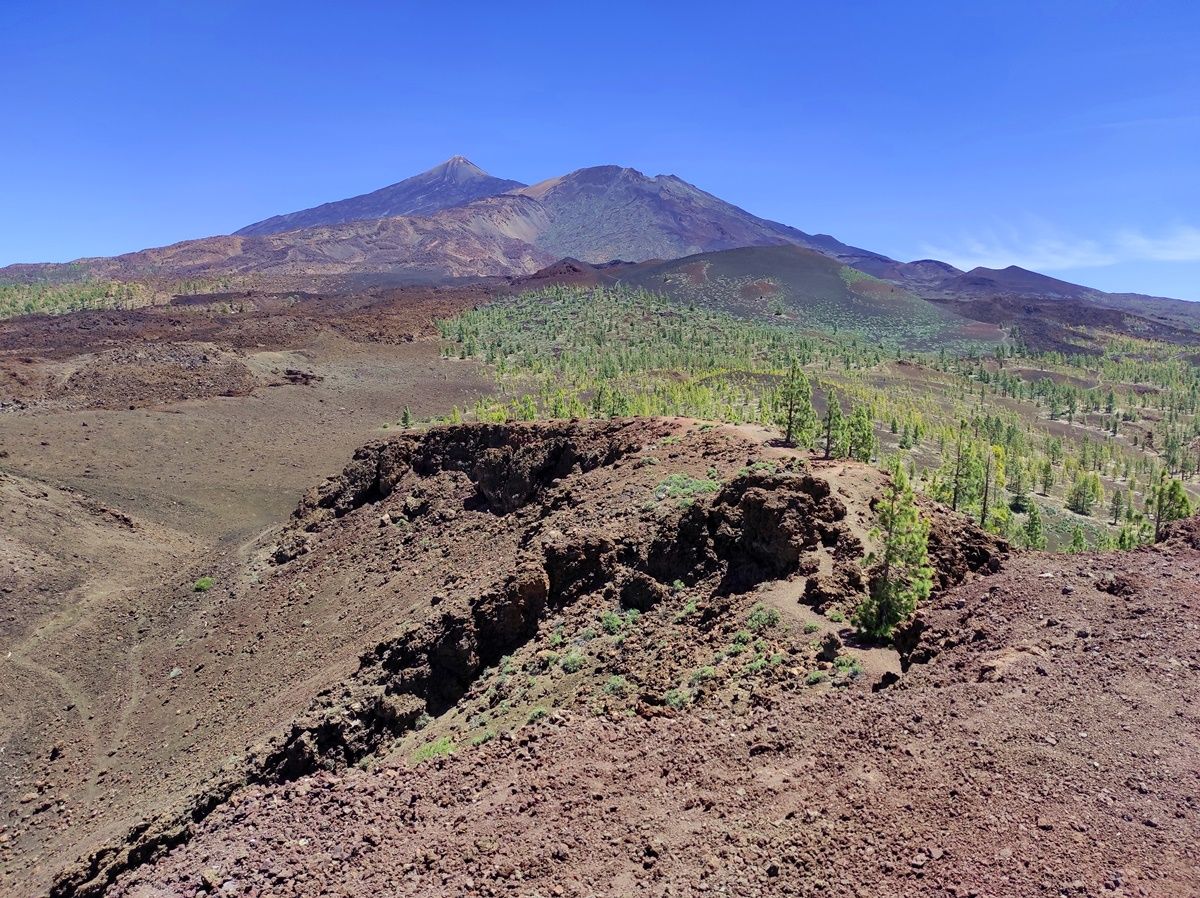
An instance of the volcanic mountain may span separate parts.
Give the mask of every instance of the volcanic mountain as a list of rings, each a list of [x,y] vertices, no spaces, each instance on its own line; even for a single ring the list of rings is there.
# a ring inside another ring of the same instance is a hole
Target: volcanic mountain
[[[376,192],[249,225],[232,235],[205,238],[108,258],[82,259],[68,265],[19,265],[0,270],[0,279],[20,282],[83,277],[160,280],[247,277],[299,287],[312,277],[377,276],[425,279],[530,274],[567,254],[593,264],[619,257],[639,261],[752,246],[799,244],[838,259],[866,259],[877,265],[897,264],[893,260],[753,215],[672,175],[647,176],[631,168],[604,166],[583,169],[527,187],[490,176],[458,156],[424,174]]]
[[[585,168],[529,186],[490,175],[459,155],[423,173],[372,193],[266,219],[236,232],[108,258],[89,258],[66,264],[13,265],[0,270],[0,284],[94,279],[149,282],[170,293],[181,280],[289,290],[336,289],[368,283],[433,282],[451,278],[579,279],[552,266],[566,256],[589,268],[622,259],[642,265],[638,271],[583,272],[585,277],[633,279],[656,290],[671,284],[676,295],[704,266],[710,294],[737,280],[733,294],[717,296],[717,305],[736,306],[780,299],[813,320],[888,318],[929,323],[923,332],[946,334],[945,318],[964,318],[990,327],[1019,328],[1024,338],[1047,348],[1067,348],[1068,332],[1083,326],[1191,343],[1200,329],[1200,304],[1134,294],[1107,294],[1019,268],[961,270],[935,259],[905,262],[753,215],[673,175],[648,176],[632,168],[609,165]],[[646,271],[644,267],[666,260],[671,271]],[[712,255],[732,251],[729,260]]]
[[[521,182],[493,177],[461,155],[457,155],[425,172],[369,193],[295,212],[275,216],[239,229],[234,236],[260,236],[313,227],[335,225],[353,221],[415,215],[424,216],[442,209],[465,205],[473,201],[525,186]]]

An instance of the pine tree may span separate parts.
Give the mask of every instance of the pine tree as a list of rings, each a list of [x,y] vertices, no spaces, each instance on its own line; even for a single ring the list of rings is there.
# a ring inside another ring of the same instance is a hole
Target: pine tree
[[[1054,475],[1053,464],[1050,457],[1046,457],[1043,461],[1040,474],[1040,482],[1042,495],[1048,495],[1050,490],[1054,484]]]
[[[1124,495],[1123,491],[1119,489],[1115,489],[1113,493],[1110,505],[1112,516],[1112,524],[1116,526],[1119,522],[1124,508]]]
[[[1086,473],[1078,471],[1066,499],[1067,507],[1077,514],[1085,516],[1091,515],[1093,506],[1103,498],[1103,490],[1099,477],[1094,473]]]
[[[1014,512],[1026,512],[1031,504],[1027,488],[1027,472],[1024,464],[1019,462],[1015,464],[1010,482],[1010,489],[1013,495],[1009,506]]]
[[[826,395],[827,411],[824,420],[825,458],[842,457],[848,452],[849,435],[846,419],[835,391],[831,388]]]
[[[408,427],[412,425],[413,421],[411,410],[408,406],[405,406],[403,410],[401,423],[404,427]]]
[[[1000,486],[1004,481],[1005,457],[1004,449],[1000,446],[992,445],[984,448],[984,466],[982,472],[981,507],[979,525],[985,529],[993,529],[989,516],[992,502],[1000,491]]]
[[[1192,510],[1181,480],[1168,478],[1164,470],[1153,492],[1152,500],[1154,512],[1154,537],[1156,541],[1161,538],[1163,525],[1190,515]]]
[[[1084,533],[1081,526],[1077,525],[1073,528],[1071,540],[1066,552],[1075,554],[1084,552],[1088,549]]]
[[[867,633],[878,638],[889,637],[896,625],[906,619],[931,592],[933,571],[929,563],[928,550],[929,523],[920,514],[909,479],[899,462],[892,465],[891,479],[877,508],[877,525],[871,536],[882,543],[879,553],[871,553],[865,561],[873,568],[869,594],[855,611],[855,623]]]
[[[1040,512],[1036,503],[1031,503],[1023,531],[1023,539],[1027,548],[1037,550],[1043,549],[1047,546]]]
[[[785,426],[785,443],[790,446],[810,446],[815,435],[817,421],[811,398],[811,385],[807,377],[794,361],[784,384],[781,397],[783,417]]]
[[[951,506],[954,511],[958,510],[961,493],[963,466],[963,446],[966,424],[966,420],[961,420],[959,427],[956,445],[956,452],[954,469]]]
[[[872,421],[869,410],[866,405],[858,405],[853,410],[849,420],[849,455],[858,461],[869,462],[875,453],[877,442]]]

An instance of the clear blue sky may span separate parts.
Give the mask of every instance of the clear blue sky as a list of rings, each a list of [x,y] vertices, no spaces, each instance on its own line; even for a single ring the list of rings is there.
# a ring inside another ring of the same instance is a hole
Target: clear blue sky
[[[654,173],[674,173],[752,212],[904,259],[937,256],[960,265],[1018,263],[1091,286],[1200,298],[1200,5],[1193,2],[918,2],[679,4],[328,3],[218,0],[100,3],[4,3],[0,13],[0,81],[5,87],[5,129],[0,144],[0,264],[104,255],[233,230],[256,219],[385,186],[460,152],[494,174],[531,182],[590,164],[619,163]]]

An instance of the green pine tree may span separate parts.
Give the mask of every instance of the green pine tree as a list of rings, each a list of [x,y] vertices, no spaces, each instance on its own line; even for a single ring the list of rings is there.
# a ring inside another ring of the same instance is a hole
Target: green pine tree
[[[843,457],[848,454],[849,438],[848,425],[835,390],[829,389],[826,395],[826,401],[827,409],[824,420],[824,434],[825,448],[824,455],[826,459]]]
[[[1168,477],[1164,471],[1153,491],[1152,499],[1154,514],[1154,537],[1156,541],[1161,538],[1163,525],[1172,521],[1187,517],[1192,513],[1189,501],[1181,481]]]
[[[875,452],[877,440],[869,410],[866,405],[858,405],[853,409],[849,421],[849,453],[852,458],[869,463]]]
[[[1087,551],[1087,544],[1083,530],[1079,525],[1075,525],[1072,531],[1071,541],[1066,550],[1069,553],[1081,553]]]
[[[882,543],[879,552],[869,554],[865,562],[873,568],[869,594],[855,611],[855,622],[860,629],[877,638],[889,637],[896,626],[910,616],[918,604],[929,596],[933,583],[933,570],[929,563],[928,550],[929,523],[920,514],[909,479],[899,462],[892,465],[891,479],[877,508],[877,524],[871,536]]]
[[[1046,539],[1039,509],[1036,503],[1031,503],[1023,530],[1023,541],[1028,549],[1040,550],[1046,548]]]
[[[1053,466],[1052,460],[1047,456],[1043,461],[1040,474],[1040,482],[1042,495],[1048,495],[1055,482]]]
[[[785,427],[785,443],[790,446],[810,446],[816,434],[817,421],[812,402],[811,384],[805,374],[794,361],[783,386],[780,398],[782,422]]]

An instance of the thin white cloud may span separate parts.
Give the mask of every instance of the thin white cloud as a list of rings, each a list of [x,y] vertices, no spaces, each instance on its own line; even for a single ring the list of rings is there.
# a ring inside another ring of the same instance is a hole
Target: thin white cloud
[[[1010,228],[1002,231],[992,230],[985,234],[965,236],[954,244],[942,245],[924,244],[921,251],[928,256],[943,260],[965,270],[976,267],[1001,268],[1014,265],[1037,271],[1058,271],[1102,267],[1125,262],[1142,261],[1200,262],[1200,227],[1181,225],[1153,234],[1133,229],[1122,230],[1101,239],[1082,238],[1064,234],[1041,223],[1022,231]]]
[[[1189,226],[1178,226],[1171,231],[1156,237],[1150,237],[1139,232],[1130,230],[1121,232],[1117,235],[1116,244],[1126,253],[1128,258],[1158,261],[1173,261],[1186,262],[1200,260],[1200,228]]]

